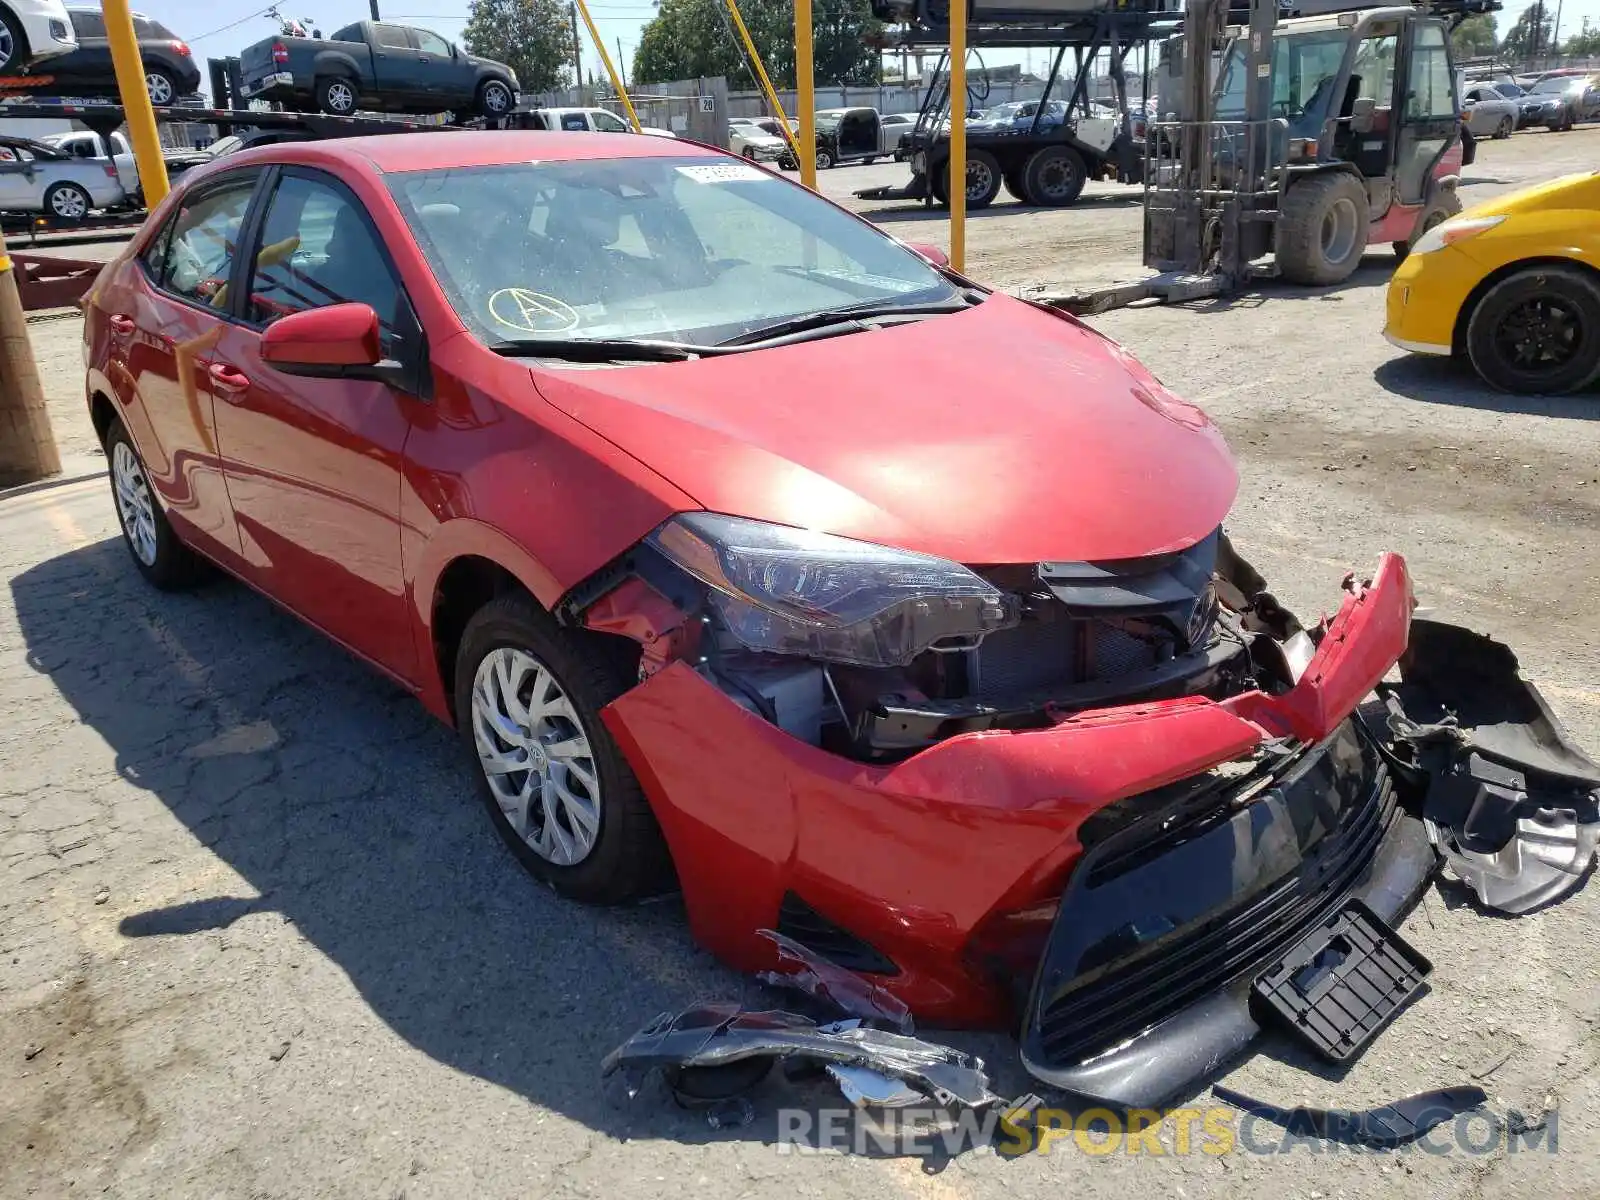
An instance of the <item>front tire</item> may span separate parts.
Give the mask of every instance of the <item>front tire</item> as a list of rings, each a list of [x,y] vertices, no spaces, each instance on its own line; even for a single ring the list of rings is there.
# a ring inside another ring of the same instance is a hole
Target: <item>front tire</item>
[[[1369,228],[1366,190],[1349,174],[1341,171],[1302,179],[1288,189],[1277,224],[1276,259],[1281,275],[1291,283],[1322,286],[1341,283],[1357,269],[1365,249]]]
[[[832,168],[834,164],[834,160],[829,152],[825,150],[819,150],[816,154],[816,158],[815,165],[817,170],[826,170]]]
[[[1538,265],[1516,271],[1490,288],[1473,310],[1467,326],[1466,350],[1474,369],[1492,387],[1515,394],[1565,394],[1582,388],[1600,378],[1600,279],[1578,268]]]
[[[479,115],[492,119],[503,117],[510,113],[515,103],[515,98],[509,86],[503,80],[489,79],[480,87],[476,105]]]
[[[30,60],[31,50],[25,33],[20,24],[7,9],[0,8],[0,76],[11,76],[20,73]]]
[[[658,889],[670,878],[670,864],[658,826],[637,779],[599,717],[600,711],[635,682],[625,645],[602,635],[564,630],[529,598],[521,594],[504,596],[485,605],[466,625],[455,665],[455,710],[460,731],[475,764],[480,794],[501,837],[525,869],[563,895],[591,904],[619,904]]]
[[[348,79],[342,76],[329,76],[318,79],[315,86],[317,107],[321,112],[338,116],[351,116],[357,111],[358,97],[355,85]]]
[[[206,562],[183,544],[171,527],[150,484],[141,459],[122,423],[115,419],[107,432],[105,447],[110,466],[110,480],[118,519],[125,545],[141,575],[156,588],[165,591],[183,590],[203,580],[208,573]]]
[[[1504,117],[1500,123],[1494,135],[1496,140],[1504,140],[1511,137],[1515,127],[1513,119],[1509,117]]]

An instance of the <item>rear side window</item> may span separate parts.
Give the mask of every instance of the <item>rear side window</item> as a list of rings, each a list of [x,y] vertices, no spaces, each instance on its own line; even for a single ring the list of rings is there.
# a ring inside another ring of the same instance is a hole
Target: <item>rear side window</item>
[[[184,202],[173,221],[157,279],[165,290],[205,306],[221,309],[227,308],[227,287],[243,221],[256,182],[254,176],[220,185]]]
[[[390,48],[410,48],[410,42],[405,27],[380,24],[374,24],[373,29],[374,40],[378,45]]]
[[[330,40],[339,41],[362,41],[360,26],[353,24],[335,31],[331,36]]]
[[[570,113],[561,115],[561,126],[563,130],[574,131],[585,131],[589,128],[588,123],[584,115],[580,113]]]

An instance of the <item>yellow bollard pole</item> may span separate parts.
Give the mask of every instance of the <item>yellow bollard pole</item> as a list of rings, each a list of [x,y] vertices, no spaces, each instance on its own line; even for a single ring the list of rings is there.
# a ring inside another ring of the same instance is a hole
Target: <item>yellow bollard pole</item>
[[[586,26],[616,93],[624,108],[635,133],[639,133],[641,128],[639,120],[616,67],[601,38],[591,16],[585,0],[575,0],[576,6]]]
[[[817,184],[812,5],[811,0],[795,0],[795,55],[797,110],[799,129],[798,163],[803,184],[815,190]]]
[[[103,0],[103,15],[120,96],[136,161],[146,207],[152,210],[164,199],[170,187],[153,110],[145,80],[145,73],[127,0]]]
[[[747,55],[772,115],[780,125],[783,135],[798,163],[800,158],[796,137],[788,122],[787,118],[759,54],[756,49],[735,0],[725,0],[738,34],[743,42]]]
[[[966,201],[966,145],[965,112],[967,100],[966,75],[967,0],[950,0],[950,149],[947,171],[950,223],[950,266],[959,273],[964,271]]]

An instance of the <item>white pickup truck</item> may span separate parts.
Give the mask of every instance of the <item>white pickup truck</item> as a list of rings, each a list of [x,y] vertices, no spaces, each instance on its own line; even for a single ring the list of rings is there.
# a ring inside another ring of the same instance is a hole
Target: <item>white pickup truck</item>
[[[539,109],[527,114],[529,128],[556,130],[627,133],[632,131],[628,123],[616,114],[602,108],[561,107]],[[641,126],[640,133],[655,136],[676,137],[671,131],[649,126]]]

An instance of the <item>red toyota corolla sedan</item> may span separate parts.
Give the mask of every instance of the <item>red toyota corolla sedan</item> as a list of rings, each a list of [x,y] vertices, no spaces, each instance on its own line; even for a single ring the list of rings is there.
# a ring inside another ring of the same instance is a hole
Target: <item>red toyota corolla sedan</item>
[[[1134,1104],[1166,1093],[1250,1040],[1249,981],[1353,895],[1389,919],[1411,902],[1436,859],[1390,770],[1396,748],[1354,710],[1407,648],[1412,586],[1396,555],[1348,590],[1331,624],[1301,630],[1223,535],[1237,474],[1218,431],[1117,346],[1072,318],[981,288],[785,178],[696,144],[621,135],[432,133],[269,146],[189,175],[94,286],[86,306],[87,393],[133,563],[158,588],[179,587],[213,564],[257,588],[393,678],[461,732],[493,823],[527,869],[574,899],[612,903],[678,885],[699,940],[735,966],[771,966],[767,927],[881,983],[928,1021],[1022,1025],[1029,1069],[1065,1087]]]

